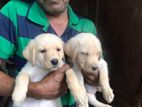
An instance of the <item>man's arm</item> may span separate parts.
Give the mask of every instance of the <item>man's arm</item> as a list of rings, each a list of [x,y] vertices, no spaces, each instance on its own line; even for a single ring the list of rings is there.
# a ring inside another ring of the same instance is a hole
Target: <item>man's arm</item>
[[[62,95],[66,92],[67,88],[65,78],[64,73],[69,67],[68,65],[64,65],[63,67],[58,70],[47,76],[42,80],[38,82],[34,83],[32,82],[30,82],[28,88],[28,95],[29,97],[40,98],[46,98],[51,99],[56,98]],[[11,96],[14,88],[15,80],[15,79],[9,76],[5,73],[1,71],[0,72],[0,96]],[[2,61],[3,60],[0,60],[0,65]]]
[[[0,71],[0,95],[3,96],[10,96],[12,94],[14,86],[14,78],[11,77],[4,73],[5,72]]]

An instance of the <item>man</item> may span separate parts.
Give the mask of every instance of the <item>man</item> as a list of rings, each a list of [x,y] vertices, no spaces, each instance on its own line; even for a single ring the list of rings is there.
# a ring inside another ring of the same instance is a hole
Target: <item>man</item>
[[[17,0],[13,0],[9,2],[1,9],[0,14],[0,29],[1,27],[0,34],[0,56],[1,62],[4,60],[8,60],[12,61],[15,65],[16,69],[16,75],[24,65],[26,61],[23,57],[22,52],[23,50],[31,39],[33,39],[36,35],[47,32],[55,34],[62,38],[65,42],[72,37],[81,32],[91,32],[96,35],[96,30],[94,24],[90,21],[86,19],[79,17],[73,12],[69,4],[68,6],[69,0],[34,0],[30,1],[28,0],[24,2],[25,1]],[[51,74],[46,76],[43,80],[36,83],[34,83],[30,82],[28,92],[28,96],[36,98],[44,98],[51,99],[62,96],[61,98],[63,103],[64,107],[69,106],[74,107],[76,106],[73,98],[67,90],[66,84],[64,79],[64,73],[69,67],[68,65],[64,65],[63,67]],[[14,84],[14,78],[2,72],[0,72],[0,95],[5,96],[11,96],[13,90]]]

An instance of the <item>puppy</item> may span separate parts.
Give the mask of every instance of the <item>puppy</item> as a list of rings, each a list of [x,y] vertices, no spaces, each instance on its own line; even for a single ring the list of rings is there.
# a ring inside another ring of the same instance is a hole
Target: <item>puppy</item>
[[[90,104],[96,107],[111,107],[110,105],[102,103],[96,99],[95,94],[99,86],[101,88],[103,95],[105,99],[108,103],[111,103],[113,100],[114,96],[113,91],[110,86],[109,82],[108,71],[107,63],[102,57],[102,50],[100,41],[94,35],[90,33],[81,33],[72,38],[65,44],[64,49],[65,53],[71,60],[74,64],[72,68],[72,72],[71,70],[66,72],[68,86],[77,101],[79,105],[79,107],[88,107],[87,103],[86,105],[86,100],[88,100]],[[83,74],[91,74],[93,73],[98,79],[98,84],[96,85],[90,85],[85,83],[85,86],[84,83],[84,79]],[[82,97],[82,96],[80,93],[81,90],[84,95],[84,92],[87,92],[87,95],[88,99]],[[84,99],[85,104],[82,102]],[[78,87],[82,87],[80,88],[78,90]]]
[[[24,66],[16,78],[15,83],[15,87],[13,92],[12,97],[14,104],[13,106],[16,107],[59,107],[63,106],[61,104],[60,98],[54,99],[55,100],[40,99],[26,98],[26,96],[28,89],[29,80],[33,81],[31,82],[36,82],[42,80],[48,73],[58,69],[59,68],[64,64],[64,54],[63,47],[64,43],[60,38],[55,35],[46,33],[47,34],[41,34],[36,37],[32,40],[30,41],[28,45],[23,52],[23,56],[28,60],[27,64]]]

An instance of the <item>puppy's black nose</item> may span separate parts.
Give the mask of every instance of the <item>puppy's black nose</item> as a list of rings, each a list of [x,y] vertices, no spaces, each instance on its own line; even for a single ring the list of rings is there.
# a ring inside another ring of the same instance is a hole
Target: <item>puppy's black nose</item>
[[[58,59],[52,59],[51,62],[52,65],[57,65],[58,63]]]
[[[94,71],[98,69],[98,66],[94,66],[93,65],[92,70],[94,70]]]

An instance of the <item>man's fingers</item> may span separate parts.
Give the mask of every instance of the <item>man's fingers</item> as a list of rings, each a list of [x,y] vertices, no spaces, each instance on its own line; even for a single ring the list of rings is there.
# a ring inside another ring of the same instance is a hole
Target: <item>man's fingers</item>
[[[64,64],[61,68],[58,69],[58,72],[62,73],[61,72],[63,73],[71,67],[67,64]]]
[[[63,73],[56,73],[54,77],[55,81],[60,82],[64,80],[65,82],[65,74]],[[57,70],[57,72],[58,72],[58,71]]]

